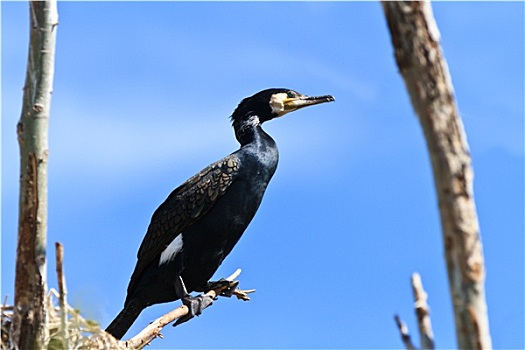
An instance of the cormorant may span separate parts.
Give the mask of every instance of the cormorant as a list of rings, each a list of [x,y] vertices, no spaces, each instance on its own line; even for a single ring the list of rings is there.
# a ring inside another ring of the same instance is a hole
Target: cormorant
[[[304,107],[335,100],[329,95],[314,97],[306,96],[290,89],[274,88],[264,90],[242,100],[231,116],[236,138],[240,145],[240,149],[205,168],[173,191],[154,213],[137,255],[138,260],[127,289],[127,295],[123,309],[108,327],[106,331],[118,339],[122,338],[143,309],[154,304],[174,301],[180,299],[189,309],[189,315],[175,324],[181,323],[199,313],[212,302],[208,296],[191,297],[187,291],[207,291],[214,288],[216,282],[208,282],[212,276],[240,238],[257,211],[267,186],[275,171],[278,161],[278,151],[275,141],[260,127],[263,123]]]

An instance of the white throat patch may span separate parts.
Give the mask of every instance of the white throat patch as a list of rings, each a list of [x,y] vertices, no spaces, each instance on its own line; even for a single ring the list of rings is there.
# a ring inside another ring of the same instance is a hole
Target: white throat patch
[[[258,116],[256,115],[253,115],[249,116],[247,121],[246,124],[251,126],[255,126],[260,125],[260,120]]]
[[[179,234],[166,248],[161,254],[159,262],[159,266],[168,262],[174,259],[177,254],[182,250],[183,245],[182,234]]]

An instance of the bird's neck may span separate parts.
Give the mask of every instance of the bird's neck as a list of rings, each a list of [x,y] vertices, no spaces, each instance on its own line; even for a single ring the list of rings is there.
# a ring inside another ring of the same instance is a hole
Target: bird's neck
[[[234,127],[237,140],[241,144],[241,148],[245,154],[251,154],[261,162],[266,168],[271,169],[270,172],[273,175],[279,158],[278,151],[275,141],[262,129],[260,119],[256,116],[251,115],[246,118],[241,119],[234,122]]]
[[[249,144],[265,144],[269,142],[273,143],[273,139],[261,128],[261,124],[258,116],[254,115],[249,115],[234,122],[233,126],[234,128],[236,137],[241,146],[242,147]]]
[[[243,160],[248,164],[252,164],[252,166],[248,166],[254,173],[249,176],[254,182],[255,187],[263,186],[260,193],[264,193],[267,184],[275,172],[278,162],[279,156],[277,146],[275,142],[262,128],[258,117],[246,119],[247,122],[239,126],[234,124],[235,132],[237,139],[241,145],[240,151],[243,156]]]

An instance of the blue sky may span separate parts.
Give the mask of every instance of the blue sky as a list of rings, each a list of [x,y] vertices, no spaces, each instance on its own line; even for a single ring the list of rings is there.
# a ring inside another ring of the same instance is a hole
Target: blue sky
[[[166,327],[163,340],[156,340],[148,349],[179,348],[398,348],[402,346],[392,316],[399,312],[417,339],[409,277],[418,270],[428,294],[437,347],[450,349],[456,346],[436,200],[425,141],[394,61],[390,38],[379,2],[217,2],[60,2],[55,80],[50,125],[49,202],[49,286],[55,287],[53,242],[63,242],[70,303],[105,327],[121,309],[137,250],[154,210],[174,188],[205,166],[238,148],[228,118],[241,99],[267,87],[288,87],[309,95],[333,94],[337,102],[299,111],[263,125],[280,147],[280,163],[256,217],[215,277],[224,277],[242,267],[241,287],[258,289],[249,303],[226,299],[216,302],[203,316],[176,329]],[[474,187],[487,267],[486,293],[494,348],[524,348],[524,279],[524,150],[524,3],[441,3],[433,5],[471,150],[475,174]],[[2,2],[2,295],[12,295],[18,202],[18,148],[14,129],[20,114],[28,44],[28,6],[26,2]],[[178,304],[157,305],[143,312],[128,336]]]

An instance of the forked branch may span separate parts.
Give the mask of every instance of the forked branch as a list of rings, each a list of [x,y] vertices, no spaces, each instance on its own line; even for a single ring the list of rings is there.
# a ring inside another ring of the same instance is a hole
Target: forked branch
[[[418,273],[414,273],[411,278],[411,282],[414,299],[414,305],[418,326],[420,338],[420,349],[431,350],[435,349],[434,338],[430,318],[430,314],[429,307],[427,303],[427,294],[423,288],[423,286],[420,275]],[[397,325],[404,345],[407,350],[415,350],[416,348],[413,343],[407,326],[399,317],[398,315],[395,315],[395,321]]]

